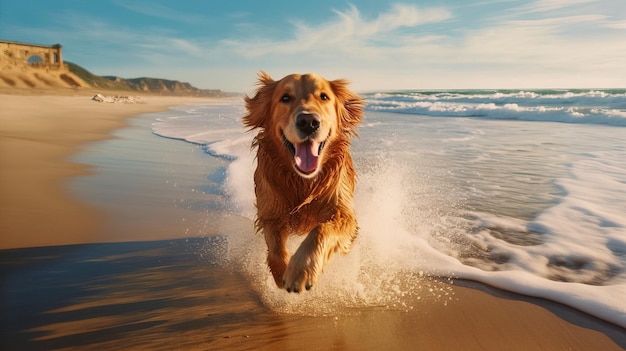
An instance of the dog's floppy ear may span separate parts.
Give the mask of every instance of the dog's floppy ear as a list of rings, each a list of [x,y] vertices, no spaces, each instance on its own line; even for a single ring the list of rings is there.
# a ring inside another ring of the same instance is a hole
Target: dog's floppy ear
[[[362,122],[362,118],[364,114],[364,108],[366,104],[361,97],[349,90],[348,87],[349,81],[342,79],[329,82],[337,99],[337,111],[343,132],[351,136],[356,136],[357,125]]]
[[[243,124],[251,129],[258,128],[262,128],[265,126],[271,112],[271,102],[276,82],[272,79],[270,75],[263,71],[260,71],[258,78],[258,84],[259,88],[255,92],[254,96],[250,97],[246,95],[244,98],[246,105],[247,113],[243,118]]]

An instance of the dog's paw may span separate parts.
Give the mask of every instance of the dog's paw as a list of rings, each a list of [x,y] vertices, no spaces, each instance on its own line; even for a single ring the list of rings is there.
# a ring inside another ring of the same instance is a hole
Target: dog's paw
[[[317,278],[317,263],[313,257],[296,252],[289,262],[283,278],[283,288],[290,292],[298,293],[305,290],[310,290],[315,283]]]

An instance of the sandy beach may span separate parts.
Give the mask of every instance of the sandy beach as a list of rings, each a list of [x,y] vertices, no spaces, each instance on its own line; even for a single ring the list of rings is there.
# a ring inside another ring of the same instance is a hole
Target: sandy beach
[[[82,92],[75,96],[68,96],[70,90],[44,90],[45,94],[57,93],[61,95],[38,95],[28,91],[28,95],[0,94],[0,166],[0,208],[3,215],[0,219],[0,232],[4,233],[0,241],[0,249],[93,242],[89,235],[97,226],[101,217],[91,209],[70,198],[63,186],[64,182],[71,177],[89,173],[89,166],[69,162],[68,158],[77,152],[78,148],[88,143],[110,137],[110,132],[124,126],[128,117],[165,110],[169,107],[198,99],[175,97],[144,97],[142,103],[122,104],[99,103],[91,100],[92,92]]]
[[[416,350],[620,350],[626,348],[626,333],[624,329],[559,304],[505,292],[472,282],[436,280],[431,284],[445,286],[451,297],[444,299],[434,297],[409,300],[410,310],[380,307],[343,311],[330,315],[313,316],[294,313],[279,313],[266,306],[249,280],[234,267],[221,261],[219,232],[188,233],[193,239],[180,238],[186,231],[171,232],[172,218],[161,232],[140,222],[132,224],[107,210],[88,204],[67,190],[66,184],[77,177],[96,172],[89,165],[72,162],[71,158],[95,142],[111,138],[111,133],[128,126],[133,116],[165,110],[172,106],[203,100],[188,98],[146,96],[140,104],[108,104],[91,101],[91,93],[69,93],[65,90],[60,93],[49,91],[44,94],[0,94],[0,274],[2,289],[0,348],[4,350],[96,349],[291,350]],[[165,153],[164,137],[141,140],[155,153]],[[134,232],[155,233],[140,241],[127,237]],[[141,200],[148,194],[139,188],[138,193],[129,195]],[[185,177],[195,170],[181,171],[176,176]],[[108,231],[113,239],[101,240]],[[122,211],[138,211],[127,205]],[[144,207],[156,206],[146,199]]]

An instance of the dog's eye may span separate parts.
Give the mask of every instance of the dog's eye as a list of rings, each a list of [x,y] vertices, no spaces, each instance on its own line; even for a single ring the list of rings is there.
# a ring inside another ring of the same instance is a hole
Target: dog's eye
[[[321,100],[328,100],[330,99],[326,93],[321,93],[320,96]]]
[[[285,94],[281,97],[280,101],[284,103],[290,102],[291,100],[291,96],[289,94]]]

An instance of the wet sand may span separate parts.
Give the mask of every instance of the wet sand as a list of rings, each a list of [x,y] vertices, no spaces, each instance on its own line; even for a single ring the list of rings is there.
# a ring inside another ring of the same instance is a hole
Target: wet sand
[[[4,251],[1,260],[4,283],[1,337],[3,350],[40,350],[63,349],[100,350],[110,349],[183,350],[382,350],[618,350],[626,344],[624,330],[560,305],[507,293],[473,283],[455,281],[453,298],[445,301],[434,297],[405,301],[414,307],[409,311],[380,307],[338,310],[334,314],[317,316],[277,313],[266,307],[245,276],[225,264],[219,248],[226,243],[219,236],[198,239],[47,247]]]
[[[169,107],[198,99],[189,98],[146,96],[140,104],[111,104],[92,101],[90,92],[81,92],[78,96],[0,94],[0,183],[0,232],[4,234],[0,239],[0,249],[93,242],[91,234],[100,224],[102,217],[91,208],[70,197],[63,185],[72,177],[91,172],[88,165],[68,162],[68,158],[76,153],[80,147],[92,142],[110,137],[110,132],[124,126],[128,117],[165,110]],[[58,90],[62,94],[68,94],[68,90]],[[46,94],[53,93],[47,89]]]
[[[413,307],[409,310],[383,306],[341,310],[317,316],[277,312],[264,305],[257,290],[235,264],[223,258],[224,241],[219,235],[220,229],[189,234],[203,238],[175,239],[187,234],[175,216],[134,221],[110,213],[114,210],[95,201],[86,201],[69,192],[66,185],[96,170],[67,160],[94,141],[109,138],[112,131],[134,122],[125,118],[185,103],[184,99],[153,97],[138,105],[106,105],[93,102],[86,96],[38,96],[0,95],[0,136],[1,208],[0,273],[2,292],[0,350],[95,349],[245,349],[378,350],[383,349],[482,350],[618,350],[626,348],[626,333],[624,329],[555,303],[508,293],[470,282],[435,281],[452,291],[452,298],[444,300],[426,295],[405,302]],[[134,141],[143,144],[155,154],[177,151],[164,144],[168,139],[147,138]],[[155,203],[146,189],[134,188],[138,193],[123,195],[137,198],[139,203],[149,208]],[[113,160],[124,177],[133,172],[145,172],[132,165]],[[192,164],[169,177],[182,179],[197,171]],[[122,212],[148,218],[133,206],[126,206]],[[158,236],[154,228],[143,226],[154,222],[163,224]],[[120,233],[143,233],[140,242]],[[108,231],[111,235],[110,241],[128,242],[99,243]],[[88,195],[94,198],[107,190],[95,189]],[[118,135],[111,143],[135,137]],[[111,202],[124,196],[113,193]],[[161,163],[175,162],[165,157]]]

